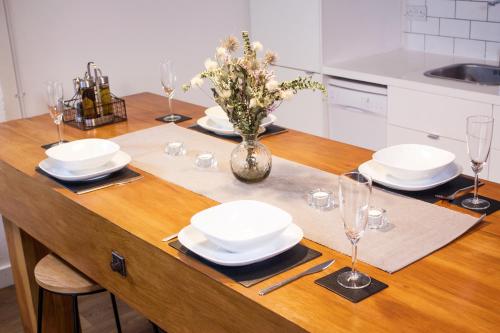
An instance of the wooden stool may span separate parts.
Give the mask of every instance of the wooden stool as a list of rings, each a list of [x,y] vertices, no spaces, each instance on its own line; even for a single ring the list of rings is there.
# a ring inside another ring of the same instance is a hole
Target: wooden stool
[[[41,333],[42,328],[43,304],[44,291],[48,291],[54,293],[71,296],[72,297],[73,329],[74,333],[80,332],[80,324],[77,296],[87,295],[106,291],[106,290],[80,272],[71,267],[61,259],[51,254],[49,254],[37,263],[34,272],[36,281],[39,286],[37,333]],[[121,333],[121,326],[115,296],[110,293],[117,330],[118,333]]]

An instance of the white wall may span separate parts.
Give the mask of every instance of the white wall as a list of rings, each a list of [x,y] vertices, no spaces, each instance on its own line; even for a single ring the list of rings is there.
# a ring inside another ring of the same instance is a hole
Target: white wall
[[[67,97],[74,92],[70,83],[73,77],[83,74],[86,63],[91,60],[96,62],[110,78],[112,91],[119,96],[145,91],[160,93],[159,76],[159,63],[164,57],[176,61],[180,84],[189,79],[202,69],[204,59],[213,54],[215,48],[221,39],[230,34],[240,35],[240,31],[249,29],[248,0],[213,0],[209,1],[193,0],[107,0],[68,1],[54,0],[8,0],[22,83],[25,93],[25,113],[29,116],[45,112],[42,90],[43,82],[47,80],[59,80],[64,82]],[[200,92],[190,92],[186,94],[178,92],[176,98],[206,105],[211,104],[209,99]]]
[[[427,9],[427,18],[423,21],[405,19],[405,33],[406,47],[409,49],[441,54],[492,60],[498,60],[500,56],[500,4],[493,6],[488,6],[486,0],[465,1],[447,0],[406,0],[406,5],[425,5]]]
[[[249,30],[248,0],[145,0],[141,1],[127,0],[88,0],[84,1],[68,0],[1,0],[7,2],[19,67],[19,76],[25,95],[26,116],[31,116],[46,112],[43,94],[43,82],[47,80],[60,80],[65,84],[66,98],[73,93],[71,82],[73,77],[83,74],[86,63],[91,60],[96,62],[110,78],[112,91],[119,96],[146,91],[161,93],[159,81],[159,62],[166,57],[175,60],[180,84],[188,80],[203,68],[203,62],[207,57],[212,56],[219,41],[231,33],[239,37],[241,30]],[[11,283],[8,257],[2,226],[0,230],[0,288]],[[181,92],[177,93],[176,98],[204,105],[212,104],[209,98],[194,90],[185,94]],[[17,91],[12,80],[2,80],[4,93]],[[0,29],[6,42],[5,18],[1,15]],[[3,51],[7,49],[3,46],[0,52],[4,63]],[[1,80],[7,77],[0,72]],[[11,66],[4,66],[11,71]]]

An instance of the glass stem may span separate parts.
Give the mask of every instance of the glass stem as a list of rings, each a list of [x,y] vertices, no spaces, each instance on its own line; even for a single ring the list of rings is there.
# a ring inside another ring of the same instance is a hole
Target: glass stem
[[[356,268],[355,266],[357,258],[357,244],[353,244],[352,247],[352,266],[351,271],[353,275],[356,274]]]
[[[175,114],[173,113],[172,102],[172,98],[169,97],[168,100],[169,110],[169,114],[171,115]]]
[[[478,174],[479,174],[478,170],[474,170],[475,174],[474,181],[474,195],[473,202],[477,202],[478,200]]]
[[[57,125],[59,141],[59,144],[62,144],[63,142],[63,128],[62,121],[55,124]]]

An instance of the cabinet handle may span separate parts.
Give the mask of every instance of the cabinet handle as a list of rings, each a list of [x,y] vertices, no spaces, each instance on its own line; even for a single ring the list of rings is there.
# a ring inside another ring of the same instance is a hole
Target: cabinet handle
[[[439,140],[440,136],[436,134],[429,133],[428,135],[427,133],[427,137],[434,140]]]

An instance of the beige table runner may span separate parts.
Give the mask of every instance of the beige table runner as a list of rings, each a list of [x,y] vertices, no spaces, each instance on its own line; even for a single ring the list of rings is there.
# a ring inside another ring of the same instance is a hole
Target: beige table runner
[[[132,165],[163,179],[220,202],[244,199],[260,200],[280,207],[292,215],[295,223],[303,229],[306,238],[346,254],[350,254],[351,248],[343,229],[343,225],[338,209],[327,211],[319,211],[308,206],[305,197],[307,191],[317,187],[329,189],[336,193],[338,176],[274,156],[271,174],[264,182],[256,184],[245,184],[235,179],[230,170],[229,157],[235,144],[171,124],[167,124],[123,135],[113,139],[126,152],[132,156]],[[391,225],[386,232],[367,230],[359,244],[359,259],[388,272],[396,271],[444,246],[465,232],[476,223],[476,218],[422,201],[400,196],[374,188],[372,204],[387,209]],[[215,152],[218,162],[218,170],[204,171],[194,168],[195,155],[202,151]],[[168,141],[183,141],[188,152],[185,156],[173,157],[164,154],[164,147]]]

